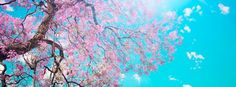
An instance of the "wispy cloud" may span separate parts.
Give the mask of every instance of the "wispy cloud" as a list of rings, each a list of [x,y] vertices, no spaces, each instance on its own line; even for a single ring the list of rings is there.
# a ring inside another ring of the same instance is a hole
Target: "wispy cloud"
[[[189,84],[183,84],[183,87],[193,87]]]
[[[196,5],[196,6],[185,8],[183,11],[184,14],[182,15],[185,17],[190,21],[194,21],[193,20],[191,17],[191,15],[195,15],[193,14],[198,13],[200,15],[204,14],[203,13],[202,8],[200,5]]]
[[[120,74],[121,79],[124,79],[125,78],[125,74]]]
[[[171,75],[168,76],[169,80],[173,81],[177,81],[177,79]]]
[[[196,8],[196,13],[197,11],[199,15],[202,15],[203,11],[201,9],[203,8],[199,5],[197,5]]]
[[[1,63],[0,65],[0,73],[2,73],[5,68],[4,67]]]
[[[186,53],[189,60],[194,61],[195,66],[190,68],[190,69],[194,70],[199,69],[202,67],[200,66],[204,59],[204,56],[200,54],[198,54],[195,52],[188,52]]]
[[[4,7],[3,7],[6,11],[10,11],[10,12],[14,11],[13,7],[12,7],[9,5],[4,5]],[[0,3],[5,3],[5,0],[0,0]]]
[[[137,74],[134,74],[133,76],[139,83],[141,81],[141,77]]]
[[[188,32],[189,34],[191,31],[191,30],[189,26],[185,25],[184,28],[184,30]]]
[[[190,8],[185,8],[184,11],[184,16],[187,17],[191,16],[192,12],[192,9]]]
[[[198,54],[195,52],[187,52],[187,57],[190,59],[198,59],[203,60],[204,59],[203,55],[199,54]]]
[[[230,7],[228,6],[223,5],[225,4],[219,3],[218,6],[222,14],[225,15],[229,14],[230,10]]]

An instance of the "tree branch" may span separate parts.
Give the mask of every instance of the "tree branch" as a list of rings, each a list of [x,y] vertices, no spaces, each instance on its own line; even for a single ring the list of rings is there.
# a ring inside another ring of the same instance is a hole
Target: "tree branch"
[[[7,5],[12,3],[16,1],[17,0],[11,0],[11,1],[3,3],[0,3],[0,5]]]
[[[97,21],[95,8],[93,4],[87,3],[87,2],[83,0],[83,1],[87,7],[91,7],[93,18],[93,22],[94,20],[95,25],[98,25],[98,21]]]

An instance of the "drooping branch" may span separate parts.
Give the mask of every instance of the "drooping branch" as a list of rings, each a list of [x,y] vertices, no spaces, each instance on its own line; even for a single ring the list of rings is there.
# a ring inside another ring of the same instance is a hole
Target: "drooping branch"
[[[55,66],[54,69],[50,70],[49,68],[45,66],[45,68],[51,72],[53,74],[54,74],[51,80],[51,85],[52,83],[54,87],[56,84],[54,81],[54,80],[56,73],[61,73],[63,76],[66,82],[68,83],[68,81],[66,77],[64,75],[61,69],[59,68],[61,68],[60,65],[61,62],[64,57],[63,49],[60,45],[55,42],[51,40],[45,39],[44,39],[41,41],[48,43],[46,44],[50,44],[52,47],[52,57],[54,57],[54,62]],[[59,51],[59,58],[58,55],[57,57],[55,53],[55,49],[56,47]],[[58,72],[59,71],[61,72]]]
[[[83,0],[83,1],[87,7],[90,7],[92,11],[93,20],[96,26],[97,24],[98,26],[98,22],[96,16],[96,11],[94,5],[86,2],[86,1]]]
[[[59,49],[60,53],[60,57],[64,58],[63,48],[58,44],[55,42],[51,40],[45,39],[41,40],[45,42],[46,42],[46,43],[51,45],[53,47],[57,47],[55,48]],[[55,56],[54,52],[53,55],[54,56]]]
[[[29,76],[24,79],[24,75],[27,75],[27,73],[20,75],[16,73],[18,75],[6,80],[7,85],[10,84],[16,85],[20,84],[28,84],[28,77],[32,78],[33,84],[36,85],[35,82],[40,85],[49,86],[55,86],[59,85],[71,87],[72,86],[117,86],[117,82],[121,75],[131,70],[141,74],[155,69],[156,65],[161,61],[159,57],[159,49],[163,49],[164,42],[169,44],[169,41],[163,41],[162,36],[168,35],[168,31],[163,31],[160,35],[159,39],[159,31],[163,29],[154,29],[153,25],[149,26],[139,27],[137,25],[137,29],[128,29],[124,26],[115,27],[116,23],[107,23],[110,22],[116,22],[123,18],[125,14],[127,15],[126,11],[132,10],[130,15],[139,16],[131,8],[134,6],[127,6],[124,13],[122,12],[124,6],[126,8],[125,4],[120,6],[114,6],[119,7],[117,11],[114,7],[109,4],[116,3],[107,1],[103,3],[103,1],[92,1],[92,2],[85,0],[38,0],[40,1],[30,0],[26,3],[18,3],[23,5],[28,4],[25,8],[32,5],[36,6],[35,10],[31,13],[27,14],[21,23],[23,28],[17,29],[16,33],[20,36],[14,37],[15,33],[6,35],[6,39],[1,37],[3,46],[0,46],[0,61],[7,61],[15,55],[8,54],[13,52],[17,55],[23,55],[24,61],[20,60],[18,67],[16,67],[16,71],[29,71]],[[26,24],[33,20],[26,20],[27,16],[31,15],[38,12],[38,10],[42,10],[44,18],[37,28],[34,28],[36,32],[33,37],[28,39],[27,34],[34,23],[28,26]],[[14,28],[20,26],[20,19],[16,22],[14,22]],[[131,23],[130,20],[137,20],[132,18],[127,19],[128,26]],[[137,54],[140,58],[132,58],[132,54]],[[22,33],[25,33],[22,42],[20,42]],[[134,59],[139,59],[137,64],[133,64]],[[8,37],[15,39],[13,42],[7,39]],[[10,44],[3,42],[7,40],[12,42]],[[54,39],[52,40],[46,39],[45,36]],[[100,19],[104,21],[101,25],[99,22]],[[151,58],[145,54],[145,52],[149,53]],[[121,21],[126,25],[126,20],[122,20]],[[9,24],[7,21],[2,28]],[[24,30],[23,22],[26,25],[26,29]],[[24,62],[24,67],[20,64]],[[4,31],[3,34],[4,34],[9,31]],[[23,68],[28,65],[30,67]],[[25,80],[27,83],[21,82]],[[27,54],[32,52],[32,54],[28,55]],[[29,11],[34,10],[30,8]],[[11,64],[14,66],[15,62]],[[5,77],[8,73],[6,71]],[[57,19],[52,21],[53,18]],[[64,57],[64,53],[65,51],[65,59]],[[130,3],[126,4],[130,5]],[[10,1],[12,0],[5,0]]]
[[[0,3],[0,5],[7,5],[12,3],[16,1],[17,0],[11,0],[11,1],[3,3]]]
[[[52,52],[52,56],[54,56],[55,57],[54,61],[55,65],[55,69],[50,70],[52,69],[50,69],[46,66],[44,66],[47,70],[54,74],[53,78],[52,77],[52,81],[53,83],[51,84],[55,85],[56,83],[57,82],[53,82],[55,77],[54,76],[57,74],[55,73],[60,73],[68,85],[70,87],[69,83],[70,85],[71,83],[74,84],[78,85],[80,87],[84,87],[82,85],[76,82],[68,80],[64,74],[62,68],[61,70],[60,64],[62,60],[64,57],[63,49],[60,45],[55,42],[51,40],[45,39],[41,40],[45,42],[46,42],[46,43],[51,45],[52,46],[52,50],[55,50],[54,46],[55,47],[59,50],[59,57],[60,55],[59,59],[60,57],[59,61],[57,58],[56,60],[57,57],[54,52],[56,51],[54,51]]]

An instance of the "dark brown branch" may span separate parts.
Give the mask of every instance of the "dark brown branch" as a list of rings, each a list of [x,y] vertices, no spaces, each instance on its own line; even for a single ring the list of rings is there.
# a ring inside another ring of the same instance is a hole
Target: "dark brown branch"
[[[17,84],[21,82],[23,80],[28,77],[31,77],[29,76],[25,76],[27,77],[22,77],[22,78],[14,82],[6,83],[9,85]]]
[[[78,85],[80,87],[85,87],[80,84],[76,82],[72,81],[68,81],[68,83],[72,83]]]
[[[45,42],[48,44],[52,45],[53,49],[54,47],[54,46],[58,49],[60,53],[59,52],[61,59],[58,61],[61,62],[64,57],[63,49],[60,45],[55,42],[51,40],[45,39],[41,40]],[[54,56],[55,56],[54,52],[53,55]]]
[[[0,3],[0,5],[7,5],[12,3],[16,1],[17,0],[11,0],[11,1],[3,3]]]

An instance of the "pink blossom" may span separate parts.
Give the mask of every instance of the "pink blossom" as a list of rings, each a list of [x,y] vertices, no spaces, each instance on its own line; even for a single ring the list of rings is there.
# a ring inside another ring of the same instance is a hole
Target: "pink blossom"
[[[24,68],[22,65],[18,64],[16,64],[17,69],[18,69],[21,73]]]
[[[169,33],[169,38],[173,40],[177,39],[178,38],[177,31],[173,31]]]
[[[42,2],[35,0],[31,1],[25,0],[17,0],[10,5],[24,9],[28,9],[30,13],[36,6],[38,7],[35,13],[28,15],[25,19],[9,15],[5,12],[0,12],[0,54],[7,58],[1,61],[9,61],[9,64],[16,66],[12,71],[16,70],[16,74],[20,75],[24,72],[34,77],[33,78],[39,86],[52,86],[51,81],[56,83],[65,84],[66,80],[73,81],[86,86],[100,86],[107,85],[115,87],[119,87],[120,74],[125,72],[134,71],[137,75],[148,74],[152,71],[156,70],[158,65],[161,65],[168,61],[165,56],[168,55],[169,60],[172,60],[176,45],[181,42],[176,26],[177,13],[171,11],[166,13],[164,13],[165,17],[160,16],[158,20],[152,20],[152,18],[156,12],[150,7],[160,5],[160,0],[153,2],[150,0],[142,0],[138,1],[132,0],[54,0],[46,0]],[[49,71],[55,72],[50,75],[51,77],[55,76],[58,78],[48,80],[44,78]],[[22,63],[22,65],[17,62],[17,58],[22,59],[26,59],[30,63]],[[53,45],[42,41],[42,39],[50,40],[55,43]],[[36,68],[36,72],[34,75],[32,68]],[[153,4],[153,6],[148,7],[147,4]],[[28,77],[25,81],[31,81]],[[16,85],[22,85],[21,81]],[[9,81],[14,81],[13,79],[9,78]],[[28,14],[21,14],[24,16]],[[6,74],[10,74],[7,71]]]

